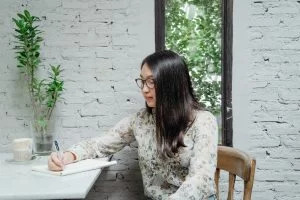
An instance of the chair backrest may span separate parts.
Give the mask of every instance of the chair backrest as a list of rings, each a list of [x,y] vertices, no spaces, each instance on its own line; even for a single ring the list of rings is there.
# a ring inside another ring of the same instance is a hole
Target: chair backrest
[[[224,170],[229,172],[228,196],[227,199],[229,200],[233,200],[234,188],[235,181],[236,175],[244,180],[244,189],[243,200],[251,200],[251,196],[254,179],[256,160],[251,157],[246,153],[234,148],[230,147],[222,146],[218,146],[217,167],[215,174],[215,181],[217,189],[217,196],[219,200],[219,186],[220,170]]]

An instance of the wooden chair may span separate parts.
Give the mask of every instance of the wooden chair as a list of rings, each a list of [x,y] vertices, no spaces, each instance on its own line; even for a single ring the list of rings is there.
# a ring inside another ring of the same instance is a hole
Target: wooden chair
[[[219,200],[219,184],[220,170],[224,170],[229,172],[229,176],[228,195],[227,200],[233,200],[234,187],[236,175],[244,180],[244,189],[243,200],[251,200],[252,189],[254,180],[255,168],[256,164],[256,160],[251,157],[247,154],[237,149],[230,147],[223,146],[219,146],[218,149],[217,168],[215,174],[215,181],[217,189],[217,197]]]

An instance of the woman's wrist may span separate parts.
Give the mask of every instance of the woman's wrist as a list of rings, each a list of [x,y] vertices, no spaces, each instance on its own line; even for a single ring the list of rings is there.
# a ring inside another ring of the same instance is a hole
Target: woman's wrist
[[[68,164],[73,163],[76,159],[76,155],[73,153],[69,151],[65,151],[67,152],[64,152],[64,158],[65,164]]]

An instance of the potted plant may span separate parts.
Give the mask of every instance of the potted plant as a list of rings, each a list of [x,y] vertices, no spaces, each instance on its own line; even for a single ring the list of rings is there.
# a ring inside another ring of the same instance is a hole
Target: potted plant
[[[40,45],[43,40],[41,36],[42,31],[40,30],[38,25],[35,25],[39,18],[30,14],[26,9],[23,13],[17,13],[18,18],[12,18],[16,26],[15,31],[16,44],[14,48],[16,51],[18,63],[17,67],[20,69],[22,74],[24,75],[33,111],[33,119],[31,123],[35,144],[35,153],[40,155],[44,154],[48,154],[51,152],[53,140],[53,135],[50,131],[50,123],[53,110],[63,90],[64,81],[60,80],[62,69],[61,71],[60,65],[56,66],[50,65],[51,69],[49,73],[49,80],[43,79],[39,80],[36,76],[38,68],[41,62],[40,55]]]

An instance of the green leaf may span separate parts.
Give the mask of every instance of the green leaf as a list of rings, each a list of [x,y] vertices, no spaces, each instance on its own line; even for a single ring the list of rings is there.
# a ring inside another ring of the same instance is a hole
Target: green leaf
[[[18,28],[21,29],[23,28],[23,25],[22,20],[17,20],[14,18],[12,18]]]
[[[36,41],[39,42],[43,41],[43,38],[42,37],[38,37],[37,36]]]
[[[17,20],[14,18],[12,18],[12,19],[17,26],[18,26],[18,22],[19,24],[18,20]]]
[[[17,16],[22,19],[26,20],[26,17],[23,15],[19,13],[18,12]]]
[[[26,18],[31,20],[31,16],[28,10],[24,10],[24,14],[26,17]]]

